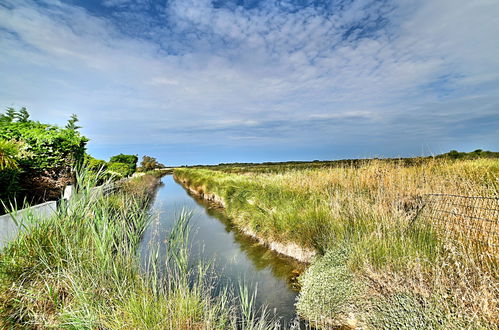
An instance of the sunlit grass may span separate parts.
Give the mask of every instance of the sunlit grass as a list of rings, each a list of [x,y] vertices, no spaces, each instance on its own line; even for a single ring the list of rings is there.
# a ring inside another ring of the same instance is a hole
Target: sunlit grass
[[[317,319],[316,311],[343,305],[337,301],[321,308],[305,302],[317,302],[314,284],[321,288],[343,288],[347,277],[328,277],[325,282],[318,282],[316,268],[335,273],[339,268],[323,262],[320,255],[331,255],[341,250],[346,256],[341,267],[355,276],[354,281],[370,284],[363,287],[364,292],[355,296],[366,303],[357,309],[357,317],[371,324],[378,324],[371,315],[381,316],[380,301],[389,305],[403,300],[388,297],[408,297],[421,306],[413,312],[442,314],[442,326],[492,325],[497,320],[498,272],[493,258],[484,263],[480,251],[469,251],[465,240],[457,241],[442,234],[436,226],[421,219],[414,220],[424,194],[439,193],[472,196],[497,196],[499,189],[499,159],[480,159],[462,161],[429,160],[410,166],[394,162],[370,161],[361,166],[314,169],[290,169],[278,173],[252,172],[250,167],[243,173],[226,173],[221,170],[193,169],[176,169],[174,175],[186,185],[200,192],[219,195],[226,207],[226,211],[238,227],[247,228],[268,240],[295,244],[318,251],[319,255],[302,278],[303,289],[298,304],[298,311],[307,318]],[[347,307],[344,311],[331,313],[346,318]],[[411,315],[407,312],[405,324],[410,324]],[[386,320],[379,324],[388,325]],[[325,319],[331,320],[328,314]]]

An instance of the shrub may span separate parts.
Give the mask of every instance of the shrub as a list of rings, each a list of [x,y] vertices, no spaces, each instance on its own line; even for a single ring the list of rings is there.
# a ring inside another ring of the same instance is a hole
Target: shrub
[[[63,129],[52,125],[42,124],[36,121],[29,121],[25,122],[14,122],[2,125],[0,129],[0,139],[23,141],[26,145],[26,150],[31,156],[20,158],[19,163],[23,170],[38,173],[53,170],[71,169],[71,167],[83,161],[85,153],[85,147],[88,140],[77,131],[69,129]]]
[[[135,173],[137,164],[138,159],[138,155],[130,155],[120,154],[111,157],[109,163],[120,163],[129,164],[130,168],[133,171],[129,174]]]
[[[135,172],[133,168],[130,164],[126,163],[114,162],[113,163],[109,163],[108,167],[108,171],[112,173],[112,174],[116,174],[122,177],[126,177],[134,173]]]
[[[4,114],[0,114],[0,140],[5,140],[8,148],[2,148],[8,152],[8,158],[1,157],[11,163],[0,167],[17,167],[17,171],[3,171],[0,175],[0,197],[5,203],[14,198],[21,199],[26,198],[31,202],[57,198],[65,185],[73,180],[72,169],[83,162],[85,153],[85,147],[88,140],[77,131],[78,127],[73,124],[78,120],[74,115],[70,121],[74,123],[64,128],[29,120],[29,114],[25,107],[17,111],[9,107]]]
[[[145,172],[159,168],[164,167],[164,165],[158,162],[157,162],[156,158],[144,155],[142,160],[141,163],[141,171]]]
[[[86,157],[86,168],[93,172],[105,171],[107,169],[108,165],[106,161],[94,158],[92,156],[88,155]]]

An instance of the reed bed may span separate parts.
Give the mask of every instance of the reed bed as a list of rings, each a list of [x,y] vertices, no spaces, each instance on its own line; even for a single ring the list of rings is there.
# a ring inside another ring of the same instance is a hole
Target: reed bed
[[[19,225],[24,227],[19,236],[0,252],[0,328],[77,328],[100,329],[227,329],[233,328],[270,329],[278,326],[267,319],[265,313],[256,312],[248,293],[238,301],[228,288],[215,296],[213,286],[207,274],[209,267],[203,264],[189,265],[189,255],[187,247],[189,213],[182,213],[168,239],[168,251],[154,251],[145,269],[141,265],[137,250],[142,234],[150,221],[150,213],[147,208],[159,179],[146,175],[123,184],[119,191],[107,196],[96,194],[92,191],[99,179],[89,174],[79,176],[77,191],[68,202],[61,205],[56,215],[48,219],[32,218]],[[165,270],[160,275],[159,268]]]
[[[497,197],[499,185],[499,159],[459,160],[428,160],[412,164],[376,160],[350,166],[332,168],[288,170],[280,173],[266,173],[247,171],[243,173],[227,173],[214,169],[178,169],[173,174],[186,185],[201,192],[215,194],[221,198],[228,214],[239,227],[247,229],[268,240],[286,243],[293,243],[318,251],[318,256],[301,278],[302,289],[297,305],[298,313],[321,326],[344,325],[379,328],[493,328],[498,321],[497,304],[499,298],[497,256],[496,250],[470,250],[465,235],[459,240],[418,214],[427,194],[443,194]],[[485,240],[490,232],[481,233]]]

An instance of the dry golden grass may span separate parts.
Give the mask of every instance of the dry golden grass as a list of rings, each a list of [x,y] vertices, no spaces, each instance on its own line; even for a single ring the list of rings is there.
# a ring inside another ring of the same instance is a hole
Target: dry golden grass
[[[499,295],[498,282],[497,252],[488,245],[481,249],[471,243],[470,236],[480,241],[491,242],[490,237],[497,237],[497,213],[477,209],[473,200],[464,200],[469,204],[456,209],[452,197],[444,202],[430,203],[428,194],[499,197],[499,159],[479,159],[462,161],[430,160],[412,166],[382,161],[370,161],[359,167],[287,170],[282,173],[257,173],[249,171],[242,174],[225,173],[221,171],[190,169],[179,170],[174,173],[190,185],[206,193],[214,193],[222,198],[229,214],[237,225],[250,228],[259,235],[276,241],[296,243],[329,255],[345,249],[347,256],[337,265],[312,262],[310,274],[340,271],[342,266],[355,275],[355,282],[365,283],[365,292],[362,296],[365,301],[359,309],[359,318],[365,315],[366,322],[379,327],[391,327],[394,319],[409,327],[414,317],[421,321],[420,327],[488,327],[499,322],[497,312]],[[337,289],[353,283],[322,283],[317,286],[314,276],[305,274],[302,284],[308,289],[300,297],[299,312],[306,317],[318,310],[324,310],[314,295],[320,296],[326,286]],[[484,208],[498,208],[496,198]],[[489,226],[476,218],[489,217]],[[436,206],[445,211],[437,214],[431,212]],[[406,304],[412,305],[413,312],[405,311]],[[313,271],[314,267],[320,267],[320,271]],[[470,225],[476,230],[468,231]]]

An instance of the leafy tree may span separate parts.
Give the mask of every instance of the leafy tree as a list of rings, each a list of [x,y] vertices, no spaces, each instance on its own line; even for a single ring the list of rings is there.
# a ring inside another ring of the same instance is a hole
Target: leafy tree
[[[119,175],[121,177],[125,177],[129,176],[135,172],[134,168],[133,170],[130,164],[126,163],[117,162],[113,162],[109,164],[107,168],[110,173]]]
[[[6,118],[10,119],[10,122],[14,121],[15,117],[16,119],[17,113],[14,108],[10,108],[12,107],[8,108],[7,109],[5,116]]]
[[[121,163],[128,164],[133,174],[136,170],[137,163],[138,159],[138,155],[130,155],[121,154],[110,157],[109,166],[112,163]]]
[[[107,168],[107,162],[103,160],[97,159],[89,155],[86,155],[86,157],[85,164],[88,169],[94,172],[105,171]]]
[[[72,114],[70,119],[69,119],[67,124],[65,127],[66,129],[75,131],[81,128],[81,126],[77,126],[76,123],[79,122],[79,119],[78,119],[76,114]]]
[[[22,107],[17,115],[18,121],[18,122],[23,123],[27,123],[30,116],[26,108],[24,107]]]
[[[53,125],[43,124],[37,121],[30,120],[28,111],[24,107],[17,111],[9,107],[4,114],[0,114],[0,140],[7,141],[2,143],[2,164],[0,168],[0,198],[4,200],[9,199],[19,192],[17,196],[21,199],[26,196],[30,201],[43,200],[48,196],[48,198],[57,198],[61,185],[72,181],[72,170],[74,166],[83,163],[87,139],[74,129],[62,128]],[[17,154],[13,146],[17,145]]]
[[[144,155],[142,160],[141,163],[141,167],[143,172],[145,172],[159,168],[164,167],[164,165],[158,162],[157,162],[156,158],[145,155]]]
[[[448,154],[449,157],[453,159],[457,159],[458,158],[460,153],[456,150],[451,150]]]

